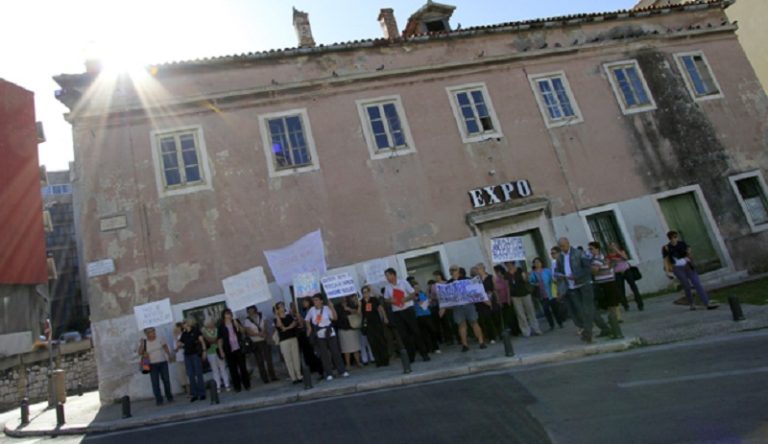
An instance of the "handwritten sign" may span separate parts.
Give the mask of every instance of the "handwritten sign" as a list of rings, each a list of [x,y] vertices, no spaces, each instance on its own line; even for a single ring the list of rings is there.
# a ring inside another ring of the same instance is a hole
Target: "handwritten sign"
[[[168,324],[173,322],[173,317],[171,309],[170,299],[167,298],[162,300],[141,305],[134,306],[134,312],[138,328],[140,331],[150,327],[156,327],[162,325]]]
[[[307,272],[324,273],[327,271],[324,246],[321,231],[317,230],[304,236],[289,246],[280,249],[264,251],[268,263],[277,283],[283,285],[291,284],[292,280],[295,275]]]
[[[446,308],[474,303],[487,301],[488,297],[481,282],[476,278],[471,280],[461,280],[446,284],[437,284],[436,286],[439,304],[441,308]]]
[[[88,278],[100,276],[108,274],[115,272],[115,265],[113,259],[98,260],[100,261],[91,262],[87,264],[87,274]]]
[[[348,273],[340,273],[335,275],[326,276],[321,279],[321,282],[327,296],[330,299],[356,294],[357,290],[356,280]]]
[[[504,237],[502,238],[496,238],[491,240],[492,262],[496,264],[513,261],[526,260],[523,243],[523,239],[520,237]]]
[[[383,282],[386,280],[384,273],[388,266],[388,262],[384,259],[376,259],[366,262],[363,266],[365,275],[366,283],[371,285]]]
[[[269,301],[272,297],[263,268],[259,266],[230,277],[225,278],[222,282],[224,287],[228,307],[232,310],[236,311],[263,302]]]
[[[320,292],[320,283],[319,274],[312,272],[308,272],[306,273],[299,273],[293,277],[294,296],[297,298],[306,297],[310,297]]]

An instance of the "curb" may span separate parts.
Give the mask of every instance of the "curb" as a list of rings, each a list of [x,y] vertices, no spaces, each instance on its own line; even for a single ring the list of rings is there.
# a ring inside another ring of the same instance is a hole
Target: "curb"
[[[426,382],[436,381],[529,365],[558,362],[598,354],[624,351],[642,344],[641,338],[635,337],[619,341],[578,347],[559,351],[525,356],[502,357],[455,367],[361,382],[354,385],[324,388],[314,388],[293,394],[251,399],[214,406],[201,410],[176,413],[158,417],[86,424],[69,424],[51,429],[39,430],[27,430],[9,427],[10,422],[4,425],[3,431],[8,437],[19,438],[93,434],[113,432],[147,426],[163,424],[208,417],[260,408],[284,405],[312,400],[327,399],[334,397],[413,385]]]

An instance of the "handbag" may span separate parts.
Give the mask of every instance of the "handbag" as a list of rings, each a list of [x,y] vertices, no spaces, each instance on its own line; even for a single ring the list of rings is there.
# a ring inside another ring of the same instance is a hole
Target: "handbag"
[[[347,316],[349,324],[351,329],[360,329],[362,326],[362,318],[360,314],[354,313]]]
[[[144,340],[143,341],[143,346],[144,354],[141,359],[140,362],[140,370],[142,374],[146,374],[150,373],[150,360],[148,356],[147,355],[147,343],[146,339]]]
[[[631,266],[628,271],[631,273],[634,280],[635,281],[641,280],[643,276],[642,275],[642,274],[638,268],[634,266]]]

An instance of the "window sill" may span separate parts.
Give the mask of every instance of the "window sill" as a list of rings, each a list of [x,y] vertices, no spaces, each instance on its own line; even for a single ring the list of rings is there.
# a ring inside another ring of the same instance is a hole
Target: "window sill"
[[[708,95],[695,97],[693,98],[695,102],[704,102],[712,100],[722,99],[725,97],[724,96],[721,91],[720,93],[719,93]]]
[[[212,190],[212,186],[207,183],[200,183],[200,184],[185,186],[181,186],[170,188],[165,188],[161,191],[160,196],[161,198],[194,193],[199,191]]]
[[[756,234],[768,230],[768,223],[761,224],[759,225],[755,225],[750,222],[750,230],[752,234]]]
[[[649,105],[647,106],[631,108],[622,108],[622,113],[625,115],[630,115],[642,113],[656,110],[658,108],[654,105]]]
[[[486,132],[488,133],[483,133],[476,135],[470,136],[466,136],[462,135],[462,139],[463,143],[471,143],[484,142],[490,140],[499,139],[503,138],[503,134],[499,132]]]
[[[572,118],[555,121],[546,120],[546,127],[550,129],[555,128],[579,124],[583,122],[583,118],[581,116]]]
[[[307,165],[293,168],[287,168],[276,170],[271,170],[269,176],[272,178],[290,176],[288,175],[299,174],[319,170],[320,168],[318,164],[311,164]]]
[[[413,154],[417,151],[413,148],[401,148],[399,149],[381,149],[371,155],[371,159],[376,160],[385,159]]]

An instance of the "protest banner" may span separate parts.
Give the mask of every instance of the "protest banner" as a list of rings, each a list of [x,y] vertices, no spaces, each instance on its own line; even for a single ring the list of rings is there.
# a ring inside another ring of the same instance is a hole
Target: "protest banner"
[[[280,249],[263,251],[276,282],[281,285],[289,285],[295,275],[307,272],[315,272],[321,274],[327,271],[324,246],[321,231],[317,230],[304,236],[289,246]]]
[[[320,281],[318,273],[312,272],[306,272],[294,275],[292,280],[293,284],[295,298],[310,297],[321,292]]]
[[[326,276],[321,279],[322,286],[328,298],[331,299],[345,296],[357,293],[357,285],[353,276],[348,273],[340,273],[338,274]]]
[[[523,244],[523,239],[520,237],[504,237],[502,238],[496,238],[491,240],[492,263],[497,264],[514,261],[525,260],[525,252]]]
[[[388,262],[384,259],[377,259],[366,262],[363,266],[366,281],[366,285],[367,284],[371,285],[383,282],[386,280],[384,273],[387,268],[389,267]]]
[[[487,301],[488,297],[481,282],[477,279],[460,280],[446,284],[436,284],[437,293],[439,302],[441,308],[448,308],[467,304]]]
[[[168,298],[162,300],[141,305],[134,306],[134,312],[138,328],[140,331],[150,327],[155,327],[173,322],[173,317],[171,309],[170,299]]]
[[[240,310],[252,305],[268,301],[272,298],[263,268],[259,266],[230,277],[225,278],[222,282],[225,292],[228,307],[234,311]]]

